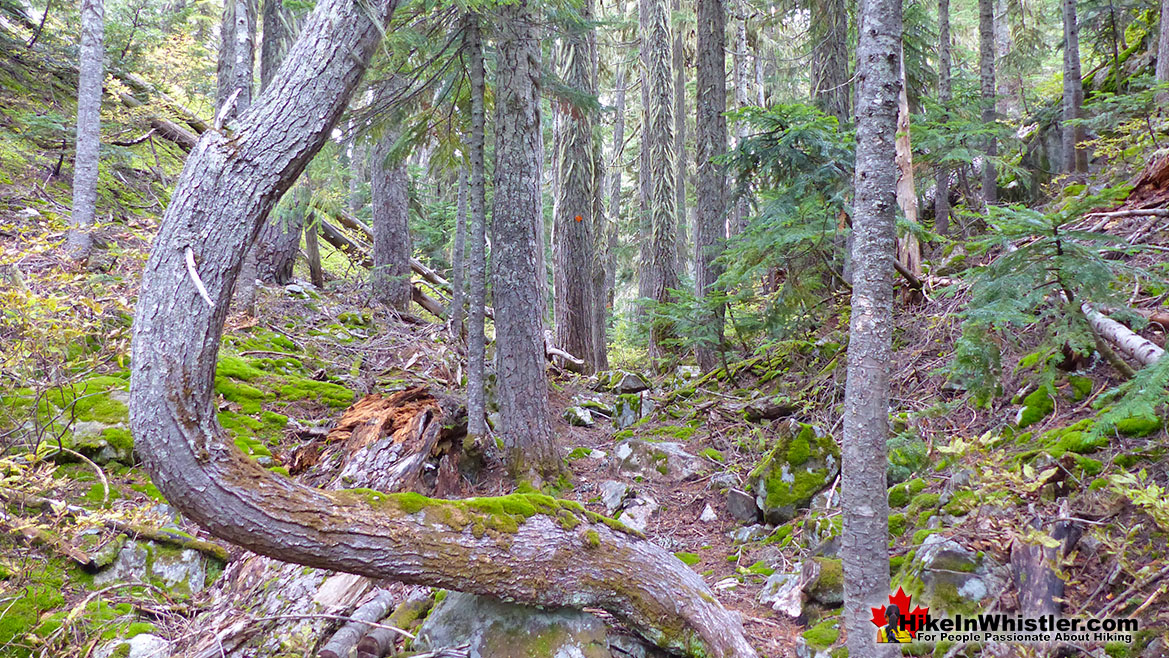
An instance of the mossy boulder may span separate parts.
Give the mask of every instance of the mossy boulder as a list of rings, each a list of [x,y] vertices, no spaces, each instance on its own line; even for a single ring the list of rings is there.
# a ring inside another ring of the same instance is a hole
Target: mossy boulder
[[[833,607],[842,605],[844,600],[842,560],[834,558],[816,557],[803,563],[801,576],[803,583],[803,591],[811,599],[822,605]]]
[[[1160,430],[1164,424],[1162,420],[1156,416],[1152,415],[1136,416],[1121,419],[1115,422],[1116,431],[1124,436],[1133,437],[1143,437],[1154,433]]]
[[[199,551],[171,546],[149,541],[133,541],[125,544],[110,565],[94,576],[95,585],[105,585],[118,582],[154,582],[173,595],[185,596],[201,592],[205,585],[207,573],[206,559]]]
[[[782,423],[774,436],[771,449],[747,477],[747,489],[756,495],[756,502],[769,523],[780,525],[793,518],[798,510],[807,507],[818,492],[830,485],[840,471],[840,449],[832,438],[813,426],[792,420]]]
[[[617,370],[613,371],[605,371],[595,374],[590,383],[590,388],[596,391],[609,392],[623,394],[637,393],[650,389],[649,384],[645,378],[638,374],[628,371]]]
[[[470,656],[510,656],[516,658],[611,658],[605,625],[599,618],[584,612],[568,609],[549,611],[512,604],[464,593],[451,592],[437,604],[420,627],[416,647],[433,651],[469,644],[467,651]]]
[[[1053,412],[1055,407],[1054,402],[1046,387],[1042,387],[1023,398],[1023,405],[1018,414],[1017,421],[1018,427],[1022,428],[1038,422]]]
[[[171,642],[159,636],[149,633],[139,633],[128,639],[120,639],[109,642],[96,649],[94,653],[94,658],[157,658],[171,655]]]
[[[637,439],[627,439],[615,445],[613,452],[613,469],[620,475],[655,480],[681,481],[704,470],[708,464],[705,460],[686,451],[682,444],[671,442],[654,442]]]
[[[623,429],[631,426],[652,413],[655,404],[645,391],[641,393],[631,393],[618,395],[613,408],[613,422],[616,429]]]
[[[1009,580],[1006,570],[984,554],[975,552],[938,531],[921,537],[921,546],[913,555],[912,559],[907,559],[892,581],[892,588],[901,587],[923,605],[942,614],[973,613],[979,610],[983,603],[996,600]]]
[[[108,424],[93,420],[76,421],[72,427],[72,433],[65,442],[66,446],[90,459],[96,463],[104,465],[114,461],[127,465],[133,465],[135,461],[133,449],[133,440],[127,425],[123,423]],[[68,461],[69,455],[62,455],[61,460]]]

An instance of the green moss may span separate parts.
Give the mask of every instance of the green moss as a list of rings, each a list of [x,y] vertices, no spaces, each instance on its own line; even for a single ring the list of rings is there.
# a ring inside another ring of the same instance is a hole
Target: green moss
[[[816,650],[821,650],[826,649],[836,642],[840,634],[837,618],[823,621],[804,632],[802,635],[809,646]]]
[[[978,497],[972,490],[959,490],[954,493],[950,500],[943,509],[948,514],[955,516],[963,516],[974,510],[978,505]]]
[[[1090,378],[1082,376],[1069,376],[1068,381],[1073,401],[1080,401],[1088,397],[1091,393],[1093,389],[1093,383]]]
[[[601,542],[599,535],[595,530],[589,529],[585,534],[585,540],[587,545],[591,548],[599,548]]]
[[[1022,428],[1040,421],[1054,411],[1054,401],[1045,387],[1041,387],[1023,399],[1024,407],[1019,419],[1018,426]]]
[[[666,425],[655,428],[651,430],[650,435],[656,437],[667,437],[678,441],[685,442],[691,440],[698,429],[684,425]]]
[[[912,541],[914,545],[919,545],[923,543],[926,537],[941,531],[941,528],[935,529],[924,529],[916,531],[913,536]]]
[[[259,414],[261,410],[261,400],[268,397],[266,393],[255,387],[224,377],[217,376],[215,380],[215,391],[227,401],[238,404],[242,412],[248,414]]]
[[[924,480],[920,478],[915,479],[895,485],[889,489],[889,504],[891,508],[898,508],[903,507],[910,501],[911,497],[924,490],[926,484]]]
[[[267,376],[265,372],[253,366],[251,360],[243,357],[227,356],[221,356],[217,364],[216,378],[228,378],[247,382],[261,380]]]
[[[1102,472],[1104,466],[1101,461],[1086,457],[1076,454],[1074,457],[1077,464],[1082,471],[1082,476],[1094,476]]]
[[[688,566],[693,566],[701,561],[701,557],[694,553],[684,552],[677,552],[673,555]]]
[[[814,429],[809,425],[803,425],[800,431],[794,439],[790,442],[787,454],[787,462],[793,466],[799,466],[806,462],[811,456],[811,444],[816,438]]]
[[[904,513],[894,513],[889,516],[888,522],[890,535],[894,537],[900,537],[906,532],[906,518]]]
[[[288,379],[288,383],[278,385],[274,388],[284,400],[298,400],[313,398],[331,407],[340,408],[348,407],[354,400],[355,394],[345,387],[332,383],[300,378]]]
[[[725,458],[719,450],[712,448],[703,449],[700,454],[705,457],[714,461],[721,463],[725,463]]]
[[[819,453],[830,455],[838,462],[840,455],[839,448],[829,436],[817,437],[812,426],[800,423],[800,429],[796,436],[780,441],[751,472],[747,479],[754,481],[762,479],[766,508],[781,509],[791,506],[803,505],[828,484],[828,470],[824,468],[816,469],[798,468],[809,460],[813,441]],[[785,468],[789,463],[793,468]]]
[[[1163,426],[1163,422],[1159,417],[1151,416],[1137,416],[1121,419],[1115,422],[1116,431],[1122,435],[1132,437],[1144,437],[1160,430]]]
[[[592,453],[591,449],[583,447],[576,447],[566,457],[567,460],[572,461],[583,459],[590,457]]]
[[[906,512],[911,515],[918,515],[922,510],[935,509],[940,505],[940,495],[935,493],[920,493],[912,499]]]
[[[132,435],[129,429],[124,427],[109,427],[104,429],[101,434],[101,438],[105,440],[121,454],[130,454],[133,450],[134,444]]]

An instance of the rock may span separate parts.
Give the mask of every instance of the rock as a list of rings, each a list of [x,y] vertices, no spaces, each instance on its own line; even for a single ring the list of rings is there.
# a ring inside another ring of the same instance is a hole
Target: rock
[[[433,651],[469,643],[468,658],[495,658],[499,656],[522,656],[536,658],[610,658],[606,628],[603,622],[595,616],[571,609],[543,610],[506,603],[465,593],[449,592],[445,598],[435,606],[418,631],[417,648]]]
[[[814,496],[833,482],[840,469],[840,450],[835,441],[812,426],[791,420],[781,424],[774,440],[775,445],[747,477],[747,488],[756,495],[756,501],[768,523],[779,525],[791,520],[799,509],[808,506]]]
[[[631,393],[637,393],[650,389],[649,383],[642,376],[626,371],[608,371],[595,374],[590,386],[593,390],[626,394]]]
[[[160,579],[174,594],[187,595],[199,592],[204,588],[206,576],[205,557],[194,549],[182,549],[150,541],[135,541],[126,543],[109,566],[94,576],[94,584],[101,585],[117,582],[148,582],[152,578]]]
[[[826,650],[818,650],[812,647],[802,635],[796,637],[795,644],[795,653],[797,658],[829,658],[832,654]]]
[[[768,578],[760,592],[758,599],[763,604],[769,606],[775,611],[793,619],[799,618],[803,611],[804,595],[801,585],[801,575],[798,571],[793,573],[774,573]],[[795,567],[799,569],[798,562]]]
[[[746,405],[743,411],[745,417],[748,421],[755,422],[766,420],[772,420],[791,415],[799,410],[799,406],[786,396],[777,396],[772,398],[756,400]]]
[[[609,646],[614,657],[629,658],[669,658],[669,654],[657,647],[649,644],[638,638],[626,635],[611,634],[608,639]]]
[[[294,296],[302,296],[307,293],[306,288],[298,283],[290,283],[285,286],[285,290],[289,295]]]
[[[639,496],[627,502],[624,510],[618,518],[619,522],[633,529],[643,533],[647,530],[650,520],[659,507],[655,500],[648,496]]]
[[[614,413],[613,406],[597,399],[591,398],[578,400],[575,405],[609,418],[613,417]]]
[[[147,633],[141,633],[127,640],[116,640],[106,643],[94,651],[94,658],[111,658],[115,656],[119,658],[168,658],[171,654],[171,643],[159,636]]]
[[[600,483],[601,501],[605,506],[610,516],[616,512],[621,506],[628,494],[629,489],[626,484],[616,481],[611,480]]]
[[[972,571],[977,567],[977,555],[954,540],[939,534],[931,534],[925,538],[915,557],[925,570]]]
[[[16,212],[16,216],[21,219],[33,219],[41,216],[41,212],[36,209],[31,207],[26,207]]]
[[[595,422],[589,410],[579,406],[567,407],[563,415],[564,419],[572,426],[587,427],[593,427]]]
[[[111,442],[107,437],[128,437],[128,426],[124,423],[108,424],[96,421],[75,421],[72,427],[72,437],[69,442],[68,447],[84,455],[100,466],[115,461],[128,465],[134,464],[132,441],[128,438]]]
[[[817,602],[826,606],[834,607],[842,605],[844,600],[842,562],[838,559],[817,557],[803,563],[801,572],[802,590],[810,598]]]
[[[924,586],[921,598],[924,605],[948,612],[963,612],[976,610],[982,600],[996,599],[1006,585],[1008,577],[1004,569],[988,557],[982,557],[953,539],[939,533],[927,536],[916,553],[913,563],[902,568],[907,577],[918,578]]]
[[[734,519],[747,523],[755,523],[759,520],[760,514],[755,497],[749,493],[735,488],[730,488],[727,492],[726,504],[728,511]]]
[[[687,381],[698,377],[702,374],[701,370],[698,366],[686,365],[679,365],[675,370],[675,377],[681,382]]]
[[[718,520],[717,514],[714,509],[710,504],[706,504],[699,518],[699,521],[707,523],[712,523]]]
[[[613,417],[614,426],[618,429],[624,429],[634,424],[639,420],[648,416],[654,411],[655,403],[646,391],[638,394],[626,394],[618,395],[614,406]]]
[[[682,444],[670,442],[654,442],[637,439],[627,439],[614,446],[612,467],[618,474],[630,477],[639,476],[651,480],[682,481],[702,471],[707,466],[703,459],[687,452]]]
[[[710,488],[719,490],[738,486],[739,482],[738,478],[734,473],[727,471],[723,471],[712,476],[710,482]]]
[[[727,534],[736,543],[745,543],[764,538],[770,533],[770,529],[766,526],[761,524],[757,524],[749,526],[740,527]]]

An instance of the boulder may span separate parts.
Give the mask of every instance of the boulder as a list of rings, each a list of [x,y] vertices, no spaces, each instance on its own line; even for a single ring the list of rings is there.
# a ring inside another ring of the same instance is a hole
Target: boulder
[[[740,544],[758,540],[768,536],[770,533],[770,528],[762,524],[755,524],[753,525],[737,528],[728,534],[729,538],[736,543]]]
[[[837,607],[843,604],[844,599],[842,563],[840,559],[817,557],[803,563],[801,571],[802,590],[811,600],[829,607]]]
[[[649,384],[645,378],[640,375],[627,371],[618,370],[596,373],[589,387],[596,391],[611,392],[624,394],[641,392],[650,389]]]
[[[601,501],[604,505],[609,515],[614,514],[621,506],[625,500],[629,492],[629,488],[626,484],[616,481],[611,480],[605,481],[600,484]]]
[[[670,442],[656,442],[637,439],[627,439],[615,445],[613,452],[612,468],[620,475],[630,477],[640,476],[648,480],[682,481],[705,469],[706,464],[703,459],[687,452],[682,444]]]
[[[171,642],[159,636],[147,633],[141,633],[129,639],[111,641],[94,650],[94,658],[168,658],[171,654]]]
[[[114,560],[104,569],[94,576],[94,584],[99,585],[121,582],[148,582],[153,578],[160,579],[173,594],[188,595],[203,591],[206,577],[205,557],[195,549],[183,549],[150,541],[131,541],[123,546]]]
[[[791,415],[799,411],[799,406],[786,396],[777,396],[775,397],[755,400],[745,406],[743,412],[746,419],[752,422],[760,422],[766,420],[773,420]]]
[[[813,426],[791,420],[780,424],[775,436],[773,447],[747,477],[747,489],[756,495],[756,502],[768,523],[779,525],[791,520],[799,509],[808,507],[814,496],[833,482],[840,470],[840,449],[832,438]]]
[[[939,533],[927,536],[916,553],[913,562],[904,565],[894,581],[908,590],[916,588],[921,590],[921,604],[944,613],[970,613],[980,609],[982,602],[996,600],[1007,584],[1008,576],[1006,569],[987,556],[978,554],[953,539]]]
[[[699,521],[706,523],[712,523],[718,520],[717,514],[713,507],[708,502],[704,507],[699,517]]]
[[[640,495],[626,502],[624,510],[618,518],[619,522],[641,533],[645,533],[652,517],[660,507],[655,500],[648,496]]]
[[[795,572],[785,573],[774,573],[768,578],[760,592],[758,599],[761,603],[770,607],[775,611],[792,619],[797,619],[803,613],[804,595],[801,585],[801,575],[798,562]]]
[[[468,658],[494,658],[500,656],[522,656],[526,658],[611,658],[606,628],[603,622],[593,615],[572,609],[544,610],[502,602],[465,593],[451,592],[435,606],[418,631],[417,648],[433,651],[468,644]]]
[[[733,488],[727,490],[726,499],[726,503],[728,511],[732,517],[745,523],[755,523],[759,521],[760,515],[760,511],[757,505],[755,496],[747,492]]]
[[[655,403],[647,392],[618,395],[615,402],[612,418],[616,429],[624,429],[634,424],[639,420],[648,416],[654,411]]]
[[[589,410],[580,406],[570,406],[564,412],[563,417],[571,426],[588,427],[593,427],[595,422],[591,413]]]

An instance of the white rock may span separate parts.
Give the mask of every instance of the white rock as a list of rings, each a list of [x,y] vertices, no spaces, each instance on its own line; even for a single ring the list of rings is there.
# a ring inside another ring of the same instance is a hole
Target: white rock
[[[799,617],[802,612],[803,600],[800,571],[797,564],[795,573],[774,573],[766,581],[758,597],[760,602],[771,607],[775,611],[794,619]]]
[[[128,645],[129,651],[120,655],[130,658],[168,658],[171,654],[171,646],[169,641],[156,635],[144,633],[127,640],[115,640],[105,644],[97,649],[94,653],[94,658],[109,658],[117,653],[122,646]]]
[[[706,504],[699,518],[699,521],[709,523],[716,522],[718,518],[716,512],[710,504]]]

